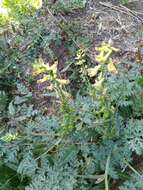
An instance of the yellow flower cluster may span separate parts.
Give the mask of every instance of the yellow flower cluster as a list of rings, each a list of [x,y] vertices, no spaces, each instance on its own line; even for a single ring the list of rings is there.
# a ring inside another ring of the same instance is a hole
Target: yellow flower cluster
[[[76,63],[74,64],[79,65],[83,65],[84,64],[86,60],[85,59],[85,50],[81,48],[81,49],[78,50],[77,53],[75,60],[76,58]]]
[[[120,50],[116,48],[115,48],[111,45],[111,41],[110,41],[107,43],[103,42],[101,47],[96,48],[96,51],[99,53],[96,57],[96,61],[100,63],[101,64],[106,64],[108,60],[113,52],[117,52]]]
[[[120,50],[118,49],[113,47],[111,43],[111,41],[110,41],[107,43],[103,42],[102,46],[97,48],[96,47],[96,51],[100,54],[97,55],[95,59],[97,59],[95,60],[101,64],[107,64],[107,68],[109,72],[114,73],[116,74],[117,72],[117,70],[111,57],[110,57],[113,52],[117,52]]]
[[[109,43],[106,43],[104,42],[101,47],[96,48],[96,49],[99,54],[97,56],[96,54],[96,59],[95,57],[96,61],[100,64],[92,68],[88,68],[88,76],[93,77],[95,77],[99,70],[100,71],[102,69],[102,65],[106,65],[105,64],[107,65],[107,70],[112,73],[117,73],[117,70],[111,57],[110,57],[113,52],[115,52],[119,51],[118,49],[111,46],[111,42],[109,40]]]
[[[39,84],[44,82],[47,81],[52,81],[54,80],[61,85],[64,85],[69,84],[69,80],[62,79],[58,79],[57,76],[57,68],[58,62],[56,61],[53,65],[45,64],[43,60],[44,59],[39,58],[41,59],[36,60],[34,65],[33,66],[33,73],[32,71],[33,76],[36,76],[40,74],[43,74],[43,78],[37,81],[38,84],[39,82]]]
[[[99,64],[92,68],[88,68],[87,70],[88,76],[92,78],[93,77],[94,77],[99,73],[98,77],[96,78],[95,83],[93,86],[98,90],[103,90],[104,88],[103,89],[103,84],[105,79],[104,78],[104,74],[102,74],[106,71],[111,72],[109,73],[117,74],[118,72],[114,63],[111,57],[111,55],[113,52],[117,52],[120,50],[116,48],[115,48],[111,45],[111,41],[110,41],[107,43],[103,42],[102,46],[97,48],[96,49],[96,50],[98,53],[95,58],[96,60]]]
[[[45,64],[43,60],[43,59],[40,58],[36,60],[33,66],[33,71],[32,72],[33,76],[34,76],[45,73],[48,74],[46,73],[52,72],[54,78],[55,76],[56,78],[57,72],[57,64],[59,63],[56,62],[52,65],[50,66],[49,64]]]

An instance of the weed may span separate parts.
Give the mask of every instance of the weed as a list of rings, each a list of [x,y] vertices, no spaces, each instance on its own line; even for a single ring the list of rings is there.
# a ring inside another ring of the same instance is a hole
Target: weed
[[[131,62],[121,61],[116,61],[113,54],[118,54],[118,49],[114,47],[111,41],[103,43],[95,49],[95,63],[91,62],[86,50],[89,41],[74,23],[60,22],[53,26],[53,15],[48,14],[48,17],[42,17],[47,15],[45,6],[42,9],[42,1],[17,1],[5,0],[3,8],[7,7],[9,11],[5,16],[6,20],[4,20],[4,15],[0,17],[3,21],[1,24],[3,28],[0,38],[0,117],[1,124],[0,129],[0,152],[1,164],[0,171],[4,171],[4,175],[0,177],[0,189],[11,190],[44,190],[96,190],[108,190],[113,183],[127,181],[120,186],[119,189],[141,189],[142,185],[142,175],[131,166],[131,162],[135,153],[139,156],[143,154],[142,147],[143,129],[143,106],[142,102],[143,86],[143,79],[139,64]],[[85,7],[86,1],[73,1],[57,1],[53,7],[57,12],[62,12],[68,13]],[[59,48],[64,39],[64,44],[67,48],[68,62],[66,66],[62,71],[59,69],[61,62],[60,58],[53,51],[51,44],[55,43]],[[51,98],[57,108],[54,113],[47,115],[40,109],[38,104],[34,100],[35,91],[39,93],[40,101],[43,105],[44,109],[50,110],[49,98]],[[48,101],[43,103],[42,97],[46,94]],[[40,86],[44,85],[43,90],[36,89],[36,85]],[[133,173],[132,177],[126,169],[127,166]]]

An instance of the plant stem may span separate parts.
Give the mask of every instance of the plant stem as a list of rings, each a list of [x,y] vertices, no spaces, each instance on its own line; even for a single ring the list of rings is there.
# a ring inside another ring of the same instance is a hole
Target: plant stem
[[[36,161],[41,158],[41,157],[45,155],[50,151],[61,142],[62,138],[61,138],[58,140],[46,151],[35,159],[35,161]]]
[[[109,190],[108,179],[109,163],[110,165],[111,152],[108,156],[105,169],[105,190]]]
[[[140,176],[140,173],[134,168],[125,160],[126,161],[124,161],[127,166],[136,174],[139,176]]]
[[[94,179],[98,180],[101,179],[99,180],[103,181],[105,177],[105,174],[100,174],[102,175],[77,175],[78,178],[89,179],[91,179],[96,180]]]

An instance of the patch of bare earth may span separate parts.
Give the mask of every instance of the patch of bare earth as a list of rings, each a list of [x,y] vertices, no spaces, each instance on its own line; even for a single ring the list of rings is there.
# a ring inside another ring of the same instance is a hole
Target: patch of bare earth
[[[109,1],[89,0],[87,3],[86,9],[83,13],[76,16],[75,18],[75,14],[66,17],[69,22],[74,21],[81,24],[85,33],[91,38],[93,43],[92,45],[94,46],[98,46],[102,41],[106,41],[110,39],[112,39],[116,46],[118,46],[121,50],[125,51],[136,52],[137,47],[140,42],[142,42],[143,38],[143,30],[142,26],[143,20],[143,2],[139,1],[129,1],[128,6],[124,6],[116,0]]]

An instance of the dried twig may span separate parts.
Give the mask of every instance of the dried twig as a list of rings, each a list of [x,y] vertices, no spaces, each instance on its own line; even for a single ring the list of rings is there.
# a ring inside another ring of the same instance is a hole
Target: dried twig
[[[129,12],[140,21],[143,22],[143,19],[139,16],[137,15],[140,13],[133,11],[135,10],[132,10],[122,5],[120,5],[120,7]]]
[[[111,3],[107,3],[99,2],[100,4],[104,6],[114,10],[117,11],[121,12],[127,15],[137,19],[142,22],[143,22],[143,20],[139,15],[138,17],[137,13],[122,5],[118,6],[112,5]]]

